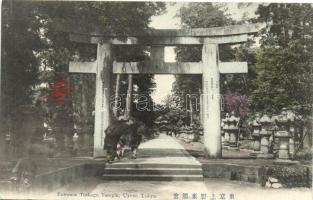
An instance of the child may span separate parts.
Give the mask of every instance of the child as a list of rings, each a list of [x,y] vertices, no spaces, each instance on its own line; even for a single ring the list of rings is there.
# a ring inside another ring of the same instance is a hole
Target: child
[[[125,138],[124,140],[123,135],[119,140],[117,144],[117,153],[116,151],[117,155],[117,159],[121,160],[119,159],[122,157],[123,157],[125,149]]]

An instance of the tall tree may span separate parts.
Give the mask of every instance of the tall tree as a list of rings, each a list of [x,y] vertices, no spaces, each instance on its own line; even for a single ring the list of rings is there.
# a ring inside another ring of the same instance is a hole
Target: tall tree
[[[32,137],[38,133],[37,128],[42,126],[42,116],[31,105],[35,105],[35,96],[37,95],[38,71],[40,63],[37,58],[37,54],[46,47],[45,43],[40,37],[40,20],[36,17],[38,14],[38,8],[29,2],[3,0],[1,11],[2,19],[1,28],[2,32],[1,62],[1,94],[0,133],[0,137],[4,137],[4,134],[10,134],[11,144],[21,152],[25,152]],[[0,155],[1,153],[2,148],[0,148]],[[24,117],[26,119],[20,120]]]
[[[2,75],[1,79],[2,83],[2,90],[5,95],[1,95],[2,99],[3,106],[6,117],[19,105],[32,103],[35,90],[34,91],[35,86],[38,82],[37,77],[38,76],[39,62],[36,54],[46,47],[44,42],[40,37],[40,21],[37,17],[39,12],[38,8],[28,1],[27,2],[15,1],[3,1],[2,6],[2,60]]]
[[[251,99],[251,103],[254,110],[259,111],[278,112],[282,107],[301,106],[306,109],[301,112],[312,112],[312,106],[313,96],[312,92],[313,82],[313,40],[312,36],[313,32],[313,9],[312,4],[271,4],[267,5],[260,5],[257,12],[259,16],[258,20],[267,23],[267,27],[263,31],[261,43],[262,45],[257,55],[257,60],[256,69],[257,76],[254,82],[255,89],[252,94]]]

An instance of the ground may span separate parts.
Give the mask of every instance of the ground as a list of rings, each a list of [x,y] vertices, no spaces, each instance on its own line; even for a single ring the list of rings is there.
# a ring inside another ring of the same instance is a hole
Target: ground
[[[230,200],[230,197],[233,193],[236,200],[300,200],[308,200],[312,199],[312,193],[311,189],[307,188],[281,189],[271,189],[263,188],[255,184],[217,179],[207,179],[203,182],[177,181],[170,182],[150,181],[108,181],[104,182],[102,179],[96,178],[85,178],[87,179],[77,181],[74,183],[49,194],[45,196],[54,199],[68,199],[68,196],[60,196],[63,195],[76,194],[78,199],[90,200],[95,198],[92,196],[98,196],[98,199],[127,199],[131,200],[144,199],[148,199],[169,200],[174,199],[175,193],[179,194],[179,199],[183,199],[182,197],[184,193],[188,193],[189,197],[188,199],[192,199],[192,194],[197,194],[197,199],[201,199],[201,194],[207,194],[207,199],[210,199],[214,193],[216,200],[220,199],[221,194],[225,194],[225,200]],[[141,198],[141,194],[145,194],[145,198]],[[80,192],[86,195],[84,196],[80,196]]]
[[[264,188],[257,184],[221,179],[205,178],[204,181],[151,181],[147,180],[143,181],[127,181],[125,180],[121,181],[105,180],[101,177],[91,177],[87,176],[75,181],[50,193],[32,194],[32,196],[19,196],[24,198],[55,199],[82,199],[86,200],[97,199],[127,199],[131,200],[144,199],[158,199],[162,200],[181,199],[198,199],[221,200],[256,200],[261,199],[272,200],[299,200],[297,199],[306,200],[312,199],[312,193],[311,188],[274,189],[270,188]],[[142,144],[138,152],[138,157],[135,161],[125,158],[117,162],[117,164],[140,166],[139,164],[150,164],[167,162],[163,164],[176,164],[183,165],[191,162],[195,164],[199,163],[194,157],[186,154],[186,150],[192,154],[196,155],[195,152],[201,153],[201,145],[197,143],[179,144],[175,139],[165,135],[161,135],[160,137]],[[50,170],[86,162],[86,158],[77,158],[63,162],[56,159],[40,161],[39,166],[46,166],[40,170],[41,173],[45,171]],[[266,164],[273,161],[268,160],[244,159],[230,159],[208,160],[198,155],[199,161],[203,163],[218,162],[223,162],[227,161],[249,165],[255,165]],[[6,196],[6,198],[20,198],[15,194],[12,196]],[[238,152],[236,153],[244,156],[247,152]],[[0,198],[3,198],[3,194],[0,193]],[[184,148],[180,145],[183,144]]]
[[[243,164],[252,166],[273,165],[273,159],[251,159],[250,153],[252,152],[252,151],[244,149],[236,150],[231,150],[223,149],[222,151],[223,159],[213,159],[215,160],[206,159],[204,153],[204,148],[202,143],[198,142],[189,142],[187,143],[182,140],[178,139],[177,141],[185,148],[188,153],[197,158],[200,162],[204,164],[207,163],[213,163],[211,162],[218,163],[222,163],[226,160],[233,163],[234,164]],[[312,160],[300,160],[301,165],[304,166],[308,166],[308,167],[312,166]]]

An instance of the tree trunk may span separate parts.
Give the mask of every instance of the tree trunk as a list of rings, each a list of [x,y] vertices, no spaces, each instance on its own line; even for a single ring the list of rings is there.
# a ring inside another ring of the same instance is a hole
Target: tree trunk
[[[312,127],[313,121],[309,120],[307,120],[304,125],[303,135],[304,133],[305,137],[303,139],[303,149],[311,149],[312,147]]]
[[[193,108],[192,101],[192,97],[190,96],[189,106],[190,108],[190,126],[194,125],[193,124]]]
[[[115,118],[118,118],[118,100],[119,96],[120,80],[120,74],[117,74],[116,80],[115,91],[114,107],[113,112]]]
[[[202,93],[200,87],[199,89],[199,98],[200,100],[199,107],[200,108],[199,111],[200,118],[199,116],[200,122],[200,124],[203,125],[203,108],[202,101],[203,103],[202,98]]]
[[[81,123],[82,121],[81,128],[81,138],[83,139],[82,144],[84,148],[88,149],[89,145],[88,144],[89,141],[85,140],[86,136],[87,134],[88,136],[88,102],[87,104],[88,96],[88,91],[87,80],[84,75],[81,75],[80,79],[82,80],[82,91],[81,108],[81,118],[82,116]]]
[[[125,112],[124,114],[126,119],[129,119],[130,115],[131,117],[132,105],[132,101],[133,85],[133,79],[132,74],[129,74],[128,77],[128,88],[127,92],[126,105]]]

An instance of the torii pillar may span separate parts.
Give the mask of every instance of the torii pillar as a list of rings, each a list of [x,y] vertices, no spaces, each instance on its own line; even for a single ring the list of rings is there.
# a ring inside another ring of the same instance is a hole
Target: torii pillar
[[[203,120],[204,142],[206,157],[215,158],[220,158],[222,155],[221,139],[220,120],[220,88],[219,77],[220,75],[218,63],[218,44],[203,44],[202,55],[203,70],[202,77],[202,108],[202,112],[201,112]]]
[[[105,157],[104,144],[104,137],[105,139],[104,131],[109,125],[111,120],[110,117],[110,94],[111,82],[112,66],[113,62],[110,43],[97,43],[97,60],[94,62],[70,62],[69,71],[75,73],[92,73],[96,74],[96,79],[95,110],[94,136],[94,157]]]

